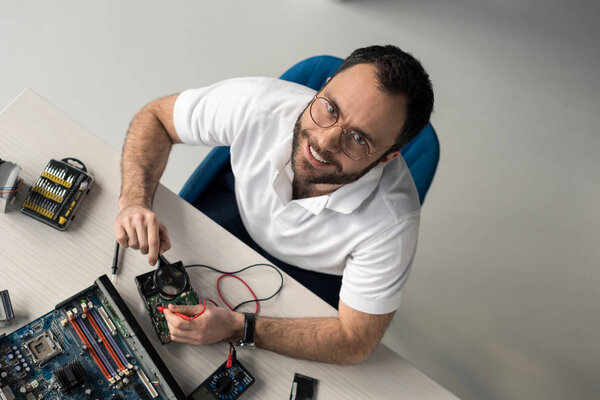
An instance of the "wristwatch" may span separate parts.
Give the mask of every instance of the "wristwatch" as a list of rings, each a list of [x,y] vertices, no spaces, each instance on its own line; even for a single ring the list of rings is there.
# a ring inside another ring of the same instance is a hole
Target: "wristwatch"
[[[254,337],[255,331],[255,313],[244,313],[244,325],[243,336],[241,340],[237,344],[238,347],[245,349],[253,349],[255,346],[255,341]]]

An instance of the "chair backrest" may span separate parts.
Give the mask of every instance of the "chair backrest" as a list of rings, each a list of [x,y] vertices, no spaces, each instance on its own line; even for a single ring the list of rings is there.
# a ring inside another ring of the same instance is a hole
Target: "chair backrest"
[[[401,153],[411,173],[418,191],[419,197],[422,204],[433,179],[439,159],[439,142],[435,131],[429,123],[413,140],[401,148]],[[341,58],[325,55],[311,57],[297,63],[280,76],[280,79],[301,84],[318,91],[325,85],[327,78],[331,77],[343,62]],[[206,157],[186,182],[178,196],[193,204],[215,177],[225,168],[229,165],[229,147],[216,147]]]

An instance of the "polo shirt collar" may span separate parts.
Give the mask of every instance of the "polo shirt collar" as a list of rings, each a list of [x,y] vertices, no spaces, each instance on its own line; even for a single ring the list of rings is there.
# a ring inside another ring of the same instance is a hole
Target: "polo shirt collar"
[[[384,165],[378,165],[371,170],[357,181],[344,185],[329,195],[329,200],[326,206],[327,208],[343,214],[349,214],[359,207],[364,201],[376,188],[382,176]]]
[[[275,145],[266,155],[272,167],[275,171],[282,171],[283,168],[291,158],[293,135],[287,135],[284,139]]]
[[[349,184],[344,185],[330,194],[302,199],[294,200],[300,205],[308,211],[317,215],[325,208],[344,214],[348,214],[352,212],[361,205],[366,198],[375,190],[382,176],[384,165],[378,165],[358,180]],[[286,205],[291,199],[291,186],[293,178],[293,174],[289,165],[292,149],[293,135],[289,135],[283,140],[274,146],[266,155],[273,169],[273,189],[276,193],[283,204]],[[282,190],[280,180],[284,178],[289,181],[287,190]],[[286,173],[286,166],[288,170]]]

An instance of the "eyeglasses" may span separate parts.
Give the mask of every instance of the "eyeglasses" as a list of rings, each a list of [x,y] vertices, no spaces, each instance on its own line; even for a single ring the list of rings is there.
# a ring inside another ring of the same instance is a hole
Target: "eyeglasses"
[[[310,115],[315,124],[322,128],[330,128],[336,124],[340,127],[342,131],[339,138],[339,143],[340,147],[346,156],[355,161],[363,159],[372,155],[382,150],[393,146],[386,146],[371,152],[370,147],[365,137],[361,134],[353,130],[348,130],[340,124],[337,124],[339,117],[339,113],[335,106],[326,98],[317,96],[313,100],[310,106]]]

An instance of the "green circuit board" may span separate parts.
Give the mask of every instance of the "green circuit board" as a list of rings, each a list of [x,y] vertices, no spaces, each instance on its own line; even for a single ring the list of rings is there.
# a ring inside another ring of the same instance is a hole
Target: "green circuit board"
[[[195,305],[199,304],[199,300],[196,294],[193,290],[189,290],[172,299],[167,300],[157,294],[146,299],[149,308],[152,321],[156,331],[159,336],[162,343],[166,344],[171,342],[170,333],[167,322],[162,312],[158,311],[158,306],[166,307],[170,304],[183,305]]]

